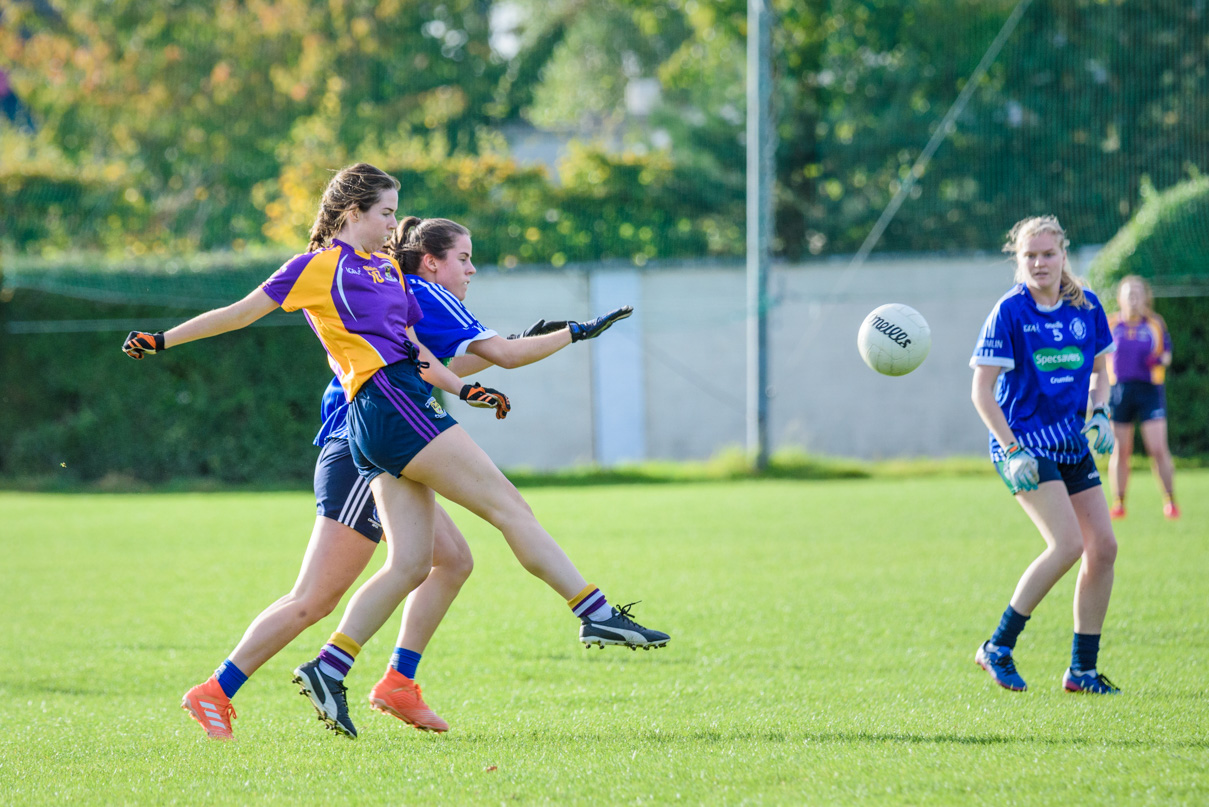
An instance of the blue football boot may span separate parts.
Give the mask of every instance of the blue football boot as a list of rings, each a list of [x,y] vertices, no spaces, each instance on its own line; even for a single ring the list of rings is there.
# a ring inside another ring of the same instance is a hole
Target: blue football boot
[[[1063,676],[1063,685],[1065,690],[1071,692],[1082,692],[1098,694],[1119,694],[1121,690],[1103,675],[1093,670],[1085,673],[1077,673],[1068,667]]]
[[[1003,647],[993,648],[989,640],[981,645],[975,654],[975,662],[986,671],[995,682],[1004,688],[1013,691],[1027,691],[1027,685],[1017,671],[1013,660],[1011,648]]]

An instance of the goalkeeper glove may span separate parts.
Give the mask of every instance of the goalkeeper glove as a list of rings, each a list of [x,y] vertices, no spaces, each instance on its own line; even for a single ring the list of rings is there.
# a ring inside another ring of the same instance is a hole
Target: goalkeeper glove
[[[1086,435],[1091,439],[1091,432],[1096,431],[1092,446],[1095,451],[1100,454],[1107,454],[1112,452],[1115,442],[1115,438],[1109,418],[1109,410],[1107,405],[1102,404],[1095,407],[1091,416],[1082,429],[1082,434]]]
[[[123,351],[133,359],[142,359],[145,354],[152,354],[166,350],[163,332],[150,333],[135,331],[130,332],[123,345]]]
[[[571,342],[577,342],[582,340],[594,338],[602,333],[617,321],[628,317],[633,313],[633,308],[627,305],[589,321],[583,323],[572,321],[568,323],[571,331]]]
[[[1037,489],[1039,482],[1039,474],[1037,458],[1026,448],[1022,447],[1014,441],[1004,451],[1004,461],[1002,467],[1002,475],[1010,490],[1014,493]]]
[[[508,398],[502,393],[494,389],[482,386],[477,383],[464,385],[459,394],[459,398],[472,406],[480,408],[495,408],[497,419],[504,419],[511,408]]]
[[[543,319],[539,319],[538,321],[522,332],[518,334],[511,334],[506,338],[511,340],[526,337],[542,335],[559,331],[567,327],[568,321],[552,321],[548,322]]]

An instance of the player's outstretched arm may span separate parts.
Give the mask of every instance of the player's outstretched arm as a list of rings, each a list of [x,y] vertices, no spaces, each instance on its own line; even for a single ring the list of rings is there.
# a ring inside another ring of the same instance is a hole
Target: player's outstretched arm
[[[407,331],[408,337],[416,345],[419,352],[420,374],[424,381],[454,395],[474,407],[495,409],[497,418],[502,420],[511,409],[510,402],[504,394],[494,389],[477,384],[464,384],[461,378],[440,362],[431,351],[417,339],[413,327],[408,327]]]
[[[549,356],[571,343],[570,331],[565,328],[556,332],[542,335],[519,338],[514,340],[497,336],[473,342],[467,347],[467,352],[482,361],[508,369],[512,369],[533,363]],[[468,362],[454,370],[463,377],[479,370],[463,368],[471,366]]]
[[[241,300],[230,305],[201,314],[165,332],[155,333],[132,331],[123,343],[123,351],[133,358],[140,359],[147,354],[153,354],[171,347],[243,328],[278,308],[279,304],[258,287]]]

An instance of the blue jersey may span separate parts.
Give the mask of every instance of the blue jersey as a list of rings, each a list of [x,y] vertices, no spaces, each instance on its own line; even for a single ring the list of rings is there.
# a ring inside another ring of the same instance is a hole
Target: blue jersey
[[[343,388],[338,377],[334,377],[325,389],[321,399],[321,410],[320,417],[322,424],[321,428],[314,440],[315,446],[322,446],[330,439],[347,439],[348,435],[346,423],[346,416],[349,405],[345,398]]]
[[[439,359],[447,363],[450,359],[464,355],[472,342],[496,336],[496,332],[483,326],[457,297],[443,287],[414,275],[407,275],[406,279],[424,315],[415,325],[417,339]],[[334,379],[324,391],[321,408],[322,426],[314,441],[315,445],[320,446],[330,439],[346,439],[348,434],[345,422],[348,405],[344,398],[339,379]]]
[[[480,323],[459,299],[444,287],[414,275],[406,275],[410,289],[419,303],[423,317],[416,325],[416,336],[437,358],[443,361],[464,355],[472,342],[487,339],[497,335],[495,331],[488,329]]]
[[[1000,299],[986,320],[969,366],[988,365],[1005,368],[997,380],[996,399],[1019,443],[1059,463],[1078,462],[1088,450],[1086,437],[1082,436],[1094,359],[1114,349],[1111,331],[1103,308],[1094,293],[1085,291],[1090,308],[1077,308],[1063,300],[1053,307],[1038,306],[1024,284],[1018,284]],[[992,434],[989,442],[992,460],[1002,461],[1002,450]]]

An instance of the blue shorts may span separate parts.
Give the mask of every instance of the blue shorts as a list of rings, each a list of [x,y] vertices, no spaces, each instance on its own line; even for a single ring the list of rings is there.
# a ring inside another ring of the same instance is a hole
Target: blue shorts
[[[332,519],[353,529],[375,543],[380,541],[383,529],[377,515],[374,499],[370,490],[369,481],[360,475],[353,461],[348,440],[338,438],[325,441],[316,464],[314,478],[314,489],[317,505],[317,515]]]
[[[1142,381],[1127,381],[1114,384],[1111,391],[1111,418],[1113,422],[1126,424],[1166,418],[1164,386]]]
[[[1081,459],[1073,463],[1063,463],[1041,456],[1037,456],[1039,476],[1039,484],[1051,481],[1063,481],[1070,496],[1101,485],[1100,474],[1089,449]],[[1003,473],[1003,462],[996,462],[995,466],[1004,482],[1014,494],[1019,493],[1008,482]]]
[[[410,461],[438,435],[457,423],[434,398],[427,384],[421,379],[417,365],[410,361],[401,361],[379,369],[360,389],[349,407],[347,419],[351,454],[359,472],[368,482],[382,472],[398,477]]]

